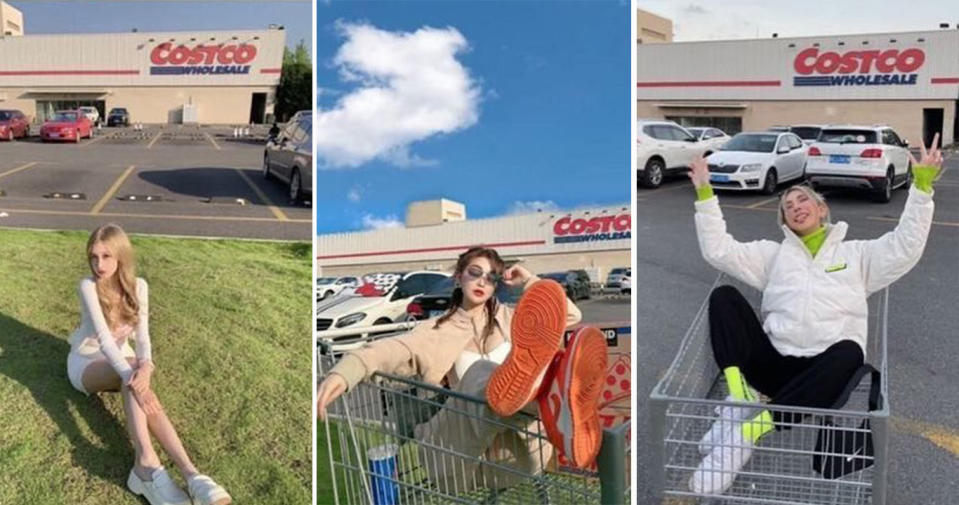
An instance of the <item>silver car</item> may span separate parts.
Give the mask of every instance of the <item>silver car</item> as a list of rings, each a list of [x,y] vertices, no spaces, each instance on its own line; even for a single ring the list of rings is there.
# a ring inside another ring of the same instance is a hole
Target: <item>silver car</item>
[[[313,164],[312,143],[312,114],[308,111],[300,111],[292,118],[275,138],[268,141],[264,151],[263,168],[263,176],[267,179],[275,178],[287,184],[289,198],[294,204],[306,201],[312,201],[312,168]]]

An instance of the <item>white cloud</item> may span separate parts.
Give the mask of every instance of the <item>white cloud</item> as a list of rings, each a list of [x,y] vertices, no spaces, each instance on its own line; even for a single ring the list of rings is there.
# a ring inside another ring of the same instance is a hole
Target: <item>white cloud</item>
[[[557,204],[551,200],[545,201],[514,201],[507,211],[507,215],[514,215],[527,214],[539,212],[553,212],[559,210],[559,208]]]
[[[423,27],[413,32],[389,32],[365,23],[340,22],[335,25],[345,40],[332,61],[343,81],[357,84],[357,88],[342,95],[330,109],[319,111],[313,135],[318,139],[319,168],[352,168],[377,158],[401,166],[416,166],[436,163],[409,153],[410,145],[436,135],[452,133],[473,126],[478,120],[481,89],[465,67],[456,59],[457,54],[469,49],[467,41],[459,31],[451,27],[442,29]]]
[[[381,218],[379,218],[371,214],[364,214],[362,221],[362,225],[364,229],[370,229],[399,228],[403,227],[403,223],[399,220],[395,214],[391,214]]]
[[[354,186],[348,191],[347,195],[347,199],[351,202],[355,203],[360,201],[361,197],[361,190],[358,186]]]

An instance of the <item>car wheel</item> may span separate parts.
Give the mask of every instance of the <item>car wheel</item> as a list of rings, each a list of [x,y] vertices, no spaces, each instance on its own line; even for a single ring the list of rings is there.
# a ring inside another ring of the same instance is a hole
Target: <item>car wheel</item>
[[[299,170],[298,168],[294,168],[290,178],[289,189],[289,197],[291,201],[295,203],[300,202],[303,198],[302,183]]]
[[[659,159],[650,159],[645,166],[645,170],[640,175],[639,183],[646,188],[658,188],[662,182],[664,174],[665,166],[663,161]]]
[[[269,168],[268,155],[264,154],[263,160],[262,173],[263,177],[268,180],[272,178],[272,175]]]
[[[324,300],[328,298],[329,298],[332,293],[331,291],[325,291],[320,298],[320,300]]]
[[[767,195],[771,195],[775,193],[778,182],[777,175],[775,168],[770,168],[767,172],[764,183],[761,190],[762,194]]]
[[[887,171],[886,177],[882,187],[877,191],[876,200],[880,203],[888,203],[891,199],[894,180],[894,174],[893,167],[889,167]]]

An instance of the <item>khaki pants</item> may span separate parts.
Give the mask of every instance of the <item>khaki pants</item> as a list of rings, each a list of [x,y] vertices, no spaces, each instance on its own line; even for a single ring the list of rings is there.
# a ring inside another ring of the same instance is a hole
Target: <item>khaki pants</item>
[[[516,485],[528,476],[541,473],[552,456],[553,449],[544,436],[538,436],[540,424],[537,420],[530,421],[530,414],[535,416],[537,409],[533,401],[525,407],[522,412],[507,418],[498,417],[486,404],[486,386],[493,371],[498,365],[492,361],[481,360],[472,364],[453,391],[483,399],[480,403],[449,397],[440,411],[427,422],[417,426],[413,432],[420,443],[419,458],[431,480],[444,493],[459,493],[482,487],[497,490]]]

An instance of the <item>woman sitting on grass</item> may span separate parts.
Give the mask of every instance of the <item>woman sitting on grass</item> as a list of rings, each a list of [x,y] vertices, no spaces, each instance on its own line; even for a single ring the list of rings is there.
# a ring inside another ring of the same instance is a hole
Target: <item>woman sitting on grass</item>
[[[152,359],[148,320],[148,294],[146,281],[136,277],[133,249],[128,237],[118,225],[109,224],[96,229],[87,242],[88,263],[93,275],[81,280],[78,288],[81,305],[81,324],[69,338],[71,349],[67,361],[67,370],[70,383],[79,391],[87,395],[107,391],[121,391],[129,434],[135,450],[135,460],[127,481],[128,488],[135,494],[144,496],[153,505],[227,505],[232,501],[227,492],[207,476],[200,474],[192,462],[151,386],[151,378],[155,368]],[[188,484],[189,496],[174,482],[162,465],[152,443],[151,434],[156,437],[160,444],[177,466]],[[135,351],[130,344],[130,339],[135,340]]]

